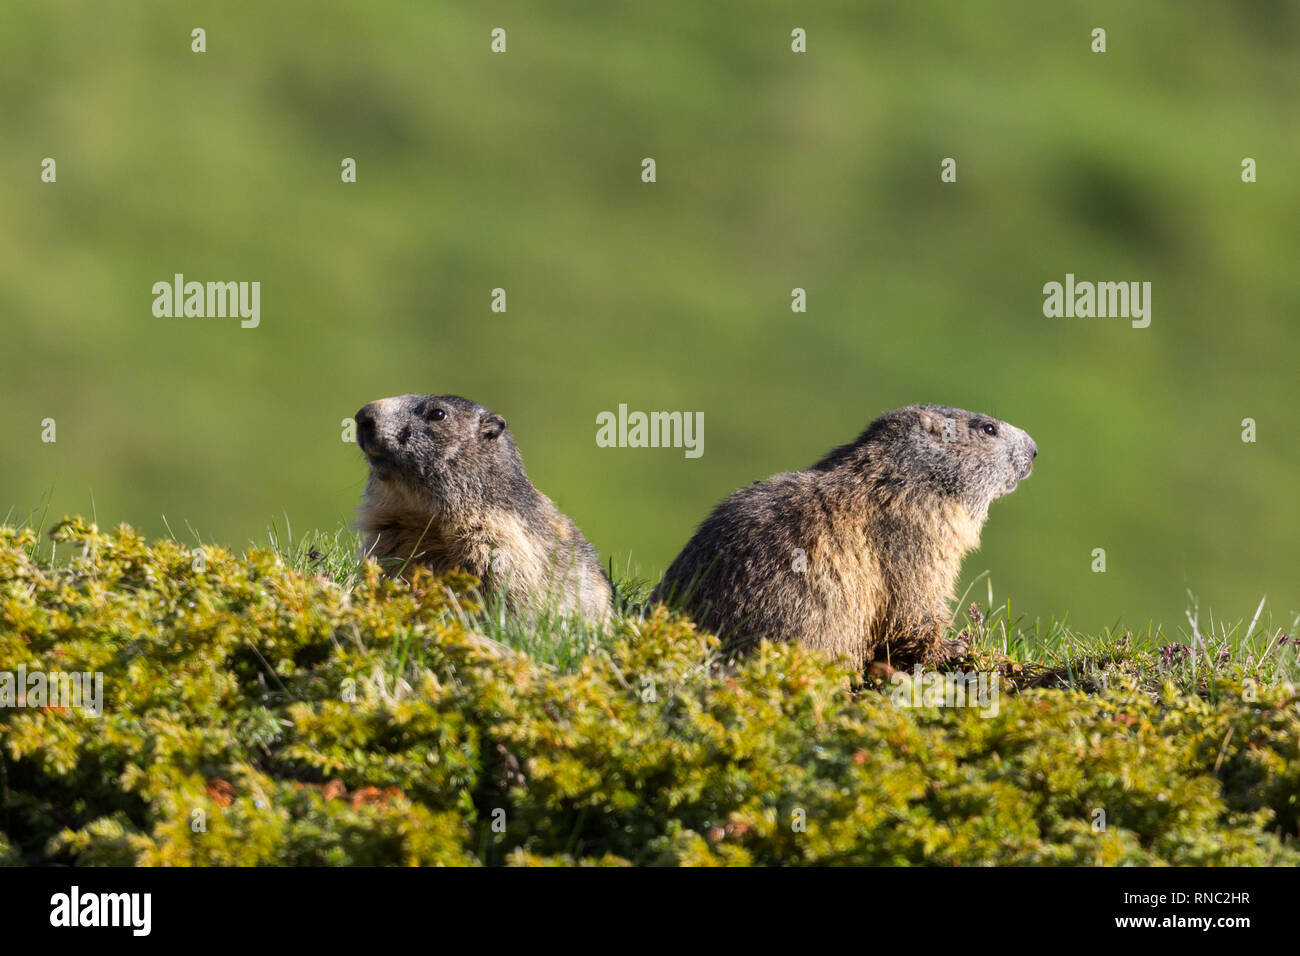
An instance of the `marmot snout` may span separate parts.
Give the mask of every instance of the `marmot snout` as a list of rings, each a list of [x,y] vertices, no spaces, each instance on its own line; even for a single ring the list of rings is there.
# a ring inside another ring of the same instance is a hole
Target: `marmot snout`
[[[441,572],[461,568],[480,578],[485,596],[502,595],[512,609],[553,609],[602,621],[608,614],[613,592],[595,550],[574,523],[531,483],[505,419],[476,403],[453,395],[405,395],[371,402],[356,413],[357,442],[369,461],[370,472],[360,509],[359,523],[367,553],[398,568],[410,559]]]
[[[1031,472],[1038,447],[1026,432],[995,418],[947,406],[914,405],[880,416],[853,442],[835,449],[806,471],[781,474],[731,494],[702,524],[668,570],[651,598],[679,603],[702,625],[722,635],[736,649],[758,636],[797,642],[838,655],[859,668],[872,659],[888,656],[895,662],[935,661],[962,651],[944,642],[952,618],[949,608],[963,555],[976,546],[991,501],[1012,491]]]

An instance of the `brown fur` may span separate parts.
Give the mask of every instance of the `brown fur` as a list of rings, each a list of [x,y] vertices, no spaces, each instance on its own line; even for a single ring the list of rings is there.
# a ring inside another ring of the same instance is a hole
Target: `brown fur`
[[[855,442],[836,449],[807,471],[781,474],[732,494],[708,517],[669,568],[652,598],[682,605],[704,626],[722,635],[733,650],[748,645],[758,636],[793,641],[843,658],[859,669],[873,659],[888,657],[895,662],[936,661],[965,649],[944,639],[952,620],[949,606],[964,554],[977,546],[989,504],[1029,474],[1038,448],[1027,434],[999,420],[952,407],[921,405],[893,411],[873,422]]]
[[[486,597],[501,595],[510,609],[549,609],[603,621],[609,613],[613,592],[595,551],[576,525],[528,480],[521,457],[503,418],[474,403],[456,396],[407,395],[374,401],[357,412],[358,441],[372,468],[358,515],[366,552],[395,572],[412,560],[440,572],[463,568],[478,577]]]

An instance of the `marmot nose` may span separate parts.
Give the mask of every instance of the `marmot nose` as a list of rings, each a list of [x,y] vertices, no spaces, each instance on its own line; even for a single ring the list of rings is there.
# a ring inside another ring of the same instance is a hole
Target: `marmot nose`
[[[357,425],[358,443],[364,451],[368,448],[373,449],[376,444],[376,417],[372,405],[366,405],[355,414],[354,419]]]
[[[1036,443],[1031,439],[1029,439],[1028,446],[1029,457],[1027,462],[1024,463],[1025,477],[1032,473],[1038,450]]]

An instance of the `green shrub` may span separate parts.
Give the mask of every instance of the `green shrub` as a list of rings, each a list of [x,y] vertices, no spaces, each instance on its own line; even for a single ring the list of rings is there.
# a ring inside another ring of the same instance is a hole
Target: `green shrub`
[[[128,527],[107,533],[73,519],[52,532],[62,563],[38,560],[32,531],[0,527],[0,670],[99,671],[104,677],[103,715],[46,707],[0,708],[0,862],[172,865],[1069,864],[1263,864],[1299,862],[1300,714],[1290,689],[1218,684],[1211,698],[1174,692],[1153,695],[1133,682],[1096,695],[1050,689],[1003,695],[997,715],[986,719],[970,708],[900,708],[886,692],[851,688],[842,669],[800,648],[766,644],[731,670],[716,667],[716,640],[664,611],[620,618],[607,642],[564,674],[476,634],[470,578],[390,580],[369,564],[350,585],[291,570],[270,550],[239,557],[213,546],[196,553],[168,540],[149,546]]]

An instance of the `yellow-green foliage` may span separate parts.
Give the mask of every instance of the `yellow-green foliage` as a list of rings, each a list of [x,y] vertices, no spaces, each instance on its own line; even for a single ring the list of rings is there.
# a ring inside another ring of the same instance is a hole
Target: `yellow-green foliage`
[[[1300,712],[1287,690],[1218,688],[1213,701],[1170,693],[1157,701],[1133,687],[1093,697],[1058,690],[1003,696],[999,715],[986,720],[970,709],[902,708],[875,690],[852,695],[839,668],[797,648],[767,645],[728,673],[709,667],[717,643],[664,612],[620,621],[610,645],[560,675],[475,636],[456,606],[469,604],[467,579],[388,581],[371,564],[353,588],[288,570],[274,552],[205,549],[199,571],[192,552],[168,540],[151,546],[125,526],[109,534],[72,520],[53,533],[63,562],[36,561],[31,531],[0,528],[0,670],[99,671],[104,674],[104,714],[26,707],[0,710],[0,861],[100,864],[964,864],[1255,864],[1300,861],[1294,841],[1300,819]]]

